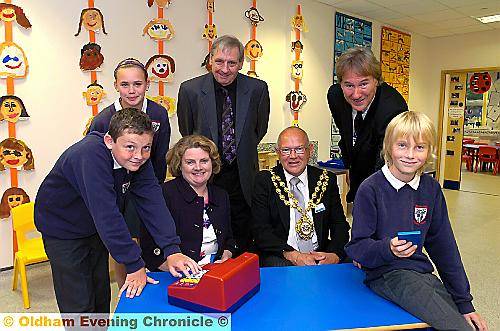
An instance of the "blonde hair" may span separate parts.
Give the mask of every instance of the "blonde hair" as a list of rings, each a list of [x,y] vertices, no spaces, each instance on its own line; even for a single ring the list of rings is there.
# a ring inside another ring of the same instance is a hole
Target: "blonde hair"
[[[182,138],[169,150],[166,157],[166,161],[170,171],[174,177],[178,177],[182,175],[181,168],[182,158],[187,149],[194,148],[200,148],[209,154],[212,164],[212,175],[211,177],[219,172],[221,167],[221,162],[217,147],[210,139],[200,135],[190,135]]]
[[[391,153],[392,146],[398,138],[405,137],[405,138],[412,137],[416,142],[423,141],[428,145],[429,151],[426,162],[421,168],[417,170],[417,174],[421,174],[425,166],[429,164],[435,156],[434,154],[436,135],[434,125],[428,116],[419,112],[407,111],[398,115],[391,120],[386,129],[383,144],[382,155],[385,161],[388,166],[392,165],[393,161]]]

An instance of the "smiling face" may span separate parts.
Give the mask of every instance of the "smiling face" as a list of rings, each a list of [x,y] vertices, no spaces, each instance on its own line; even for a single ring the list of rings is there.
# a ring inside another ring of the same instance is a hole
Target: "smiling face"
[[[173,78],[173,74],[175,71],[175,66],[171,62],[175,61],[171,57],[167,57],[166,55],[155,56],[154,60],[148,62],[146,67],[148,74],[152,81],[172,82]]]
[[[96,31],[102,29],[103,22],[101,16],[98,11],[94,9],[91,9],[86,11],[83,15],[82,19],[82,23],[87,30],[92,31]]]
[[[184,153],[181,163],[181,172],[184,179],[194,188],[204,188],[206,185],[212,174],[212,162],[208,152],[200,148],[188,148]]]
[[[311,146],[308,142],[308,140],[304,133],[298,129],[292,127],[286,129],[280,134],[277,151],[278,153],[280,162],[285,170],[293,176],[298,176],[303,173],[308,163],[310,156]]]
[[[126,129],[123,134],[119,136],[115,142],[109,134],[104,135],[104,141],[108,149],[110,149],[117,163],[124,168],[133,172],[138,170],[150,157],[153,134],[151,133],[144,133],[140,135],[131,133]]]
[[[0,118],[4,119],[9,122],[13,123],[17,122],[21,114],[22,110],[22,106],[18,100],[14,98],[5,98],[1,104],[0,105],[0,114],[1,114]]]
[[[143,34],[148,34],[152,39],[157,40],[169,40],[173,38],[174,34],[174,30],[172,24],[168,20],[164,19],[152,19],[146,26],[143,31]]]
[[[16,44],[12,42],[5,42],[0,45],[0,76],[3,77],[24,78],[26,75],[28,66],[26,57],[22,49]]]
[[[252,39],[245,45],[245,55],[251,60],[258,60],[263,54],[263,49],[259,41]]]
[[[429,145],[421,139],[416,140],[412,137],[401,137],[396,139],[391,148],[392,163],[389,167],[389,169],[396,178],[404,182],[408,182],[412,180],[419,169],[425,165],[429,154]]]
[[[14,195],[9,195],[7,199],[10,210],[11,209],[20,205],[24,203],[24,196],[21,194],[12,194]]]
[[[0,20],[7,22],[11,22],[15,20],[16,20],[16,16],[14,8],[5,7],[7,8],[3,8],[0,12]]]
[[[141,109],[144,100],[145,94],[149,84],[145,77],[143,70],[137,67],[132,66],[130,67],[123,67],[119,69],[116,74],[116,79],[114,83],[115,89],[120,95],[120,103],[123,108],[132,108]]]
[[[301,80],[303,76],[303,61],[299,60],[293,60],[291,66],[292,74],[292,78]]]
[[[363,76],[358,74],[353,71],[349,71],[343,76],[341,84],[341,88],[343,92],[345,98],[347,102],[351,105],[353,110],[360,111],[365,111],[369,105],[372,101],[375,95],[377,87],[377,81],[374,77],[370,76]]]
[[[97,86],[92,86],[88,87],[86,92],[82,92],[86,100],[87,105],[89,106],[98,105],[106,94],[102,88],[103,87]]]
[[[28,162],[28,154],[26,150],[21,146],[18,148],[12,148],[1,146],[0,149],[1,159],[0,161],[5,168],[17,168],[21,167]]]
[[[236,79],[238,72],[242,67],[243,63],[239,61],[239,49],[236,47],[233,48],[219,49],[218,48],[216,53],[211,58],[212,72],[217,82],[221,84],[222,86],[226,86],[232,83]]]

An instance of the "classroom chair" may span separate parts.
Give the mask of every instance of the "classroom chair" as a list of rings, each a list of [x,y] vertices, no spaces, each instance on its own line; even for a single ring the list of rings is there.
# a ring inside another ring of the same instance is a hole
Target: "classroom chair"
[[[13,281],[12,290],[17,290],[18,273],[20,278],[22,291],[23,303],[25,309],[30,308],[30,303],[28,291],[28,285],[26,271],[26,266],[35,263],[46,261],[48,260],[41,237],[37,237],[31,238],[26,235],[35,231],[36,231],[34,223],[34,202],[29,202],[15,207],[11,210],[13,227],[17,240],[18,250],[15,254],[14,263]]]
[[[479,146],[478,158],[478,162],[476,162],[475,172],[477,172],[478,165],[481,170],[483,166],[483,164],[491,164],[493,168],[493,175],[496,175],[498,171],[499,167],[500,161],[499,157],[498,157],[496,148],[492,146]]]

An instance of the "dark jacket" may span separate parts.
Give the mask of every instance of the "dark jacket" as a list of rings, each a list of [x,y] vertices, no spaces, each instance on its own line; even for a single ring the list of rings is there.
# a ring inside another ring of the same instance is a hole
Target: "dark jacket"
[[[259,172],[256,177],[252,206],[252,229],[256,244],[263,254],[283,256],[283,251],[293,251],[292,247],[287,244],[290,225],[290,207],[285,205],[279,198],[271,179],[271,173],[265,170]],[[345,258],[344,245],[349,241],[349,225],[346,220],[340,198],[336,175],[328,172],[329,178],[327,188],[320,203],[324,204],[325,210],[317,213],[313,210],[313,220],[318,242],[318,251],[336,253],[341,260]],[[322,171],[315,167],[307,166],[309,194],[313,193]],[[283,167],[279,165],[272,169],[286,183]]]
[[[203,259],[200,255],[202,242],[203,230],[203,212],[204,202],[203,197],[198,196],[194,190],[186,181],[182,176],[162,184],[163,195],[168,207],[172,214],[176,227],[177,233],[181,239],[180,249],[182,253],[197,261]],[[214,228],[217,239],[218,247],[216,258],[220,258],[224,250],[230,250],[234,255],[235,249],[235,244],[233,240],[230,222],[230,210],[228,194],[222,189],[212,184],[208,184],[209,206],[208,216]],[[150,235],[147,231],[141,231],[141,236],[140,240],[142,251],[142,255],[148,269],[153,270],[157,269],[164,261],[163,255],[160,249],[152,239]]]
[[[347,201],[350,202],[354,201],[355,194],[361,182],[377,170],[383,166],[384,162],[380,154],[381,152],[386,128],[389,122],[398,114],[408,110],[406,102],[396,89],[383,82],[377,89],[374,99],[367,113],[362,126],[360,135],[357,139],[355,146],[353,146],[353,128],[352,107],[345,99],[340,84],[335,84],[330,87],[327,96],[328,102],[333,119],[340,133],[341,138],[339,142],[343,160],[345,167],[349,169],[350,183],[350,190],[347,195]]]

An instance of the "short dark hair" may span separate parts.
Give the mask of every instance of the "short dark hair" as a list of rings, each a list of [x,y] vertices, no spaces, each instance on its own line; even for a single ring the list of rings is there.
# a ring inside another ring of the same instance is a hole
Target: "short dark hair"
[[[229,49],[237,48],[239,52],[238,61],[241,64],[244,60],[244,48],[240,40],[235,37],[231,35],[223,35],[215,40],[212,45],[210,52],[210,55],[213,57],[217,52],[219,50],[223,51]]]
[[[145,133],[153,135],[153,128],[152,123],[148,115],[140,110],[132,108],[124,108],[113,115],[110,122],[108,133],[116,143],[117,138],[124,134],[125,130],[126,132],[141,135]]]
[[[142,70],[146,81],[148,78],[148,74],[146,69],[144,65],[138,60],[134,58],[128,58],[119,62],[115,69],[114,70],[114,75],[115,81],[117,78],[117,73],[119,69],[123,68],[136,67]]]

